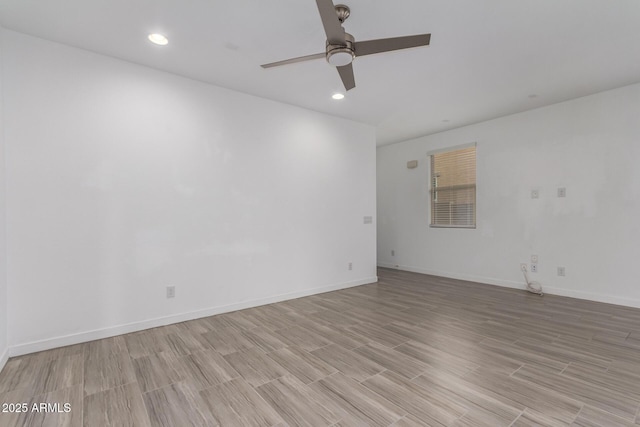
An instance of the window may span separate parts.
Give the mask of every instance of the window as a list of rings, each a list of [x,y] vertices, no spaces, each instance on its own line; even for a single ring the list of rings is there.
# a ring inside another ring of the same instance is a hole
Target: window
[[[431,227],[442,227],[475,228],[476,224],[476,148],[475,144],[444,150],[440,150],[429,153],[431,160]]]

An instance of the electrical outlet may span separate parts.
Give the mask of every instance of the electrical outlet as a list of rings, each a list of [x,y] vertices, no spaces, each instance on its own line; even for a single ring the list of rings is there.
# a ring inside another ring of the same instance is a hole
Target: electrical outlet
[[[363,223],[366,224],[372,224],[373,220],[372,216],[364,216],[363,219]]]
[[[560,276],[565,276],[565,267],[557,267],[557,275]]]
[[[562,187],[557,189],[557,197],[562,198],[566,197],[566,188]]]
[[[536,255],[531,255],[531,263],[538,263],[538,256]]]
[[[175,286],[168,286],[166,289],[166,297],[169,298],[174,298],[175,296]]]
[[[391,256],[395,256],[395,250],[391,250]]]
[[[527,264],[525,263],[521,263],[520,266],[521,271],[526,272],[527,270]]]
[[[350,262],[348,265],[348,270],[351,270],[349,271],[353,270],[353,263]]]
[[[532,273],[536,273],[538,272],[538,268],[537,264],[533,263],[531,265],[531,271]]]
[[[539,197],[539,191],[537,190],[531,190],[531,198],[534,199],[538,199]]]

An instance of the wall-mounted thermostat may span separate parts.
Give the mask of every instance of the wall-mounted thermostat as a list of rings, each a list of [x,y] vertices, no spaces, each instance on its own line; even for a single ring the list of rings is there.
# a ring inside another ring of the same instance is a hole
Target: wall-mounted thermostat
[[[407,162],[407,168],[409,169],[413,169],[417,167],[418,165],[418,161],[416,160],[412,160]]]

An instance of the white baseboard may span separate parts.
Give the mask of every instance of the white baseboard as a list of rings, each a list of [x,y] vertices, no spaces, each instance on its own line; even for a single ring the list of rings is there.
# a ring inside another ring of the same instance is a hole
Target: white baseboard
[[[524,290],[526,285],[522,282],[518,282],[486,277],[432,270],[416,267],[383,263],[378,263],[378,267],[388,268],[443,277],[487,284],[504,287]],[[563,288],[544,286],[543,290],[545,294],[554,295],[605,303],[635,308],[640,308],[640,300],[626,298],[603,294],[589,292],[579,291]]]
[[[9,355],[9,350],[10,349],[7,348],[3,349],[1,354],[0,355],[0,373],[8,361]]]
[[[461,274],[457,273],[430,270],[418,267],[381,263],[377,263],[379,267],[389,268],[394,269],[436,276],[482,283],[504,287],[520,289],[526,289],[523,283],[516,282],[484,277],[478,276]]]
[[[89,331],[11,346],[5,354],[12,357],[91,341],[120,335],[166,325],[192,320],[200,318],[289,300],[348,288],[377,282],[378,278],[374,276],[358,280],[299,291],[217,307],[136,322],[95,330]]]

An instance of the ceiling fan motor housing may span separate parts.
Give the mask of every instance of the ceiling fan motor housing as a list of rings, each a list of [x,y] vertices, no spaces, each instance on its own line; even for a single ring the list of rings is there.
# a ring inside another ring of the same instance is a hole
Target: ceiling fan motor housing
[[[326,49],[326,58],[328,63],[335,66],[344,66],[350,64],[355,57],[354,45],[355,41],[353,36],[345,32],[345,45],[338,45],[330,44],[327,40]]]

